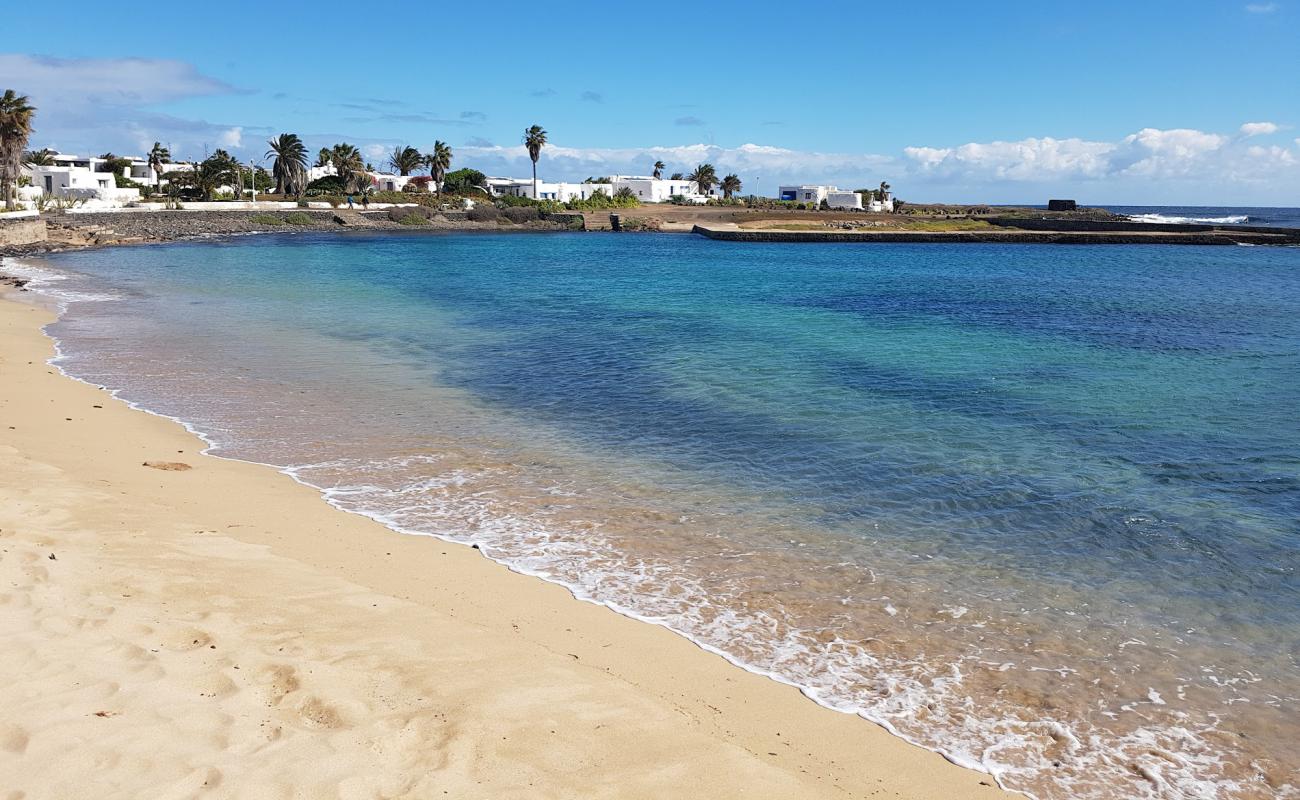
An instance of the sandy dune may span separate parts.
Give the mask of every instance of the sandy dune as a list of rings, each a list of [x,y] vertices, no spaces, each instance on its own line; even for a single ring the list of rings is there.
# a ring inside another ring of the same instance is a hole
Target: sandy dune
[[[223,797],[240,798],[825,797],[994,798],[1001,794],[988,779],[900,741],[860,719],[819,708],[789,688],[747,673],[661,629],[576,601],[558,587],[508,572],[466,548],[389,532],[376,524],[329,508],[316,493],[267,468],[200,456],[200,443],[174,423],[129,409],[98,389],[66,379],[44,363],[52,346],[37,330],[50,314],[9,300],[0,303],[0,800]]]

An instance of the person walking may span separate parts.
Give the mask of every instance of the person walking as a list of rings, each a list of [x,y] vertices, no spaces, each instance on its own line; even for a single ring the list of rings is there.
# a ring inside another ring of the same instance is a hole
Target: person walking
[[[353,195],[349,192],[346,197],[347,206],[349,210],[354,210],[354,204]]]
[[[363,192],[361,198],[363,209],[368,211],[369,203],[369,195],[370,194]]]

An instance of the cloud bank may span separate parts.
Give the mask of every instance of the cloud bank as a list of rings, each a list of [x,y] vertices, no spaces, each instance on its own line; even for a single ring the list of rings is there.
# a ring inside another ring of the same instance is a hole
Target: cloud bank
[[[814,152],[750,143],[734,147],[701,144],[623,148],[579,148],[556,145],[545,148],[540,171],[550,180],[579,180],[590,175],[648,173],[656,159],[668,163],[668,172],[688,172],[697,163],[712,162],[721,173],[736,172],[746,183],[746,189],[773,193],[779,183],[828,182],[855,189],[888,179],[904,197],[917,200],[1024,202],[1043,200],[1049,193],[1109,202],[1214,204],[1236,202],[1297,202],[1294,186],[1300,185],[1300,139],[1291,146],[1253,144],[1247,141],[1282,129],[1272,122],[1248,123],[1230,134],[1194,130],[1145,128],[1114,141],[1043,137],[1009,141],[973,142],[948,147],[906,146],[900,154]],[[531,165],[521,146],[468,146],[457,150],[457,161],[492,174],[525,174]]]
[[[1013,142],[969,143],[954,147],[904,147],[903,175],[929,183],[993,184],[998,183],[1069,186],[1097,195],[1145,185],[1148,191],[1158,186],[1183,192],[1184,202],[1215,203],[1214,192],[1244,196],[1244,192],[1275,192],[1281,200],[1284,187],[1300,178],[1300,150],[1284,147],[1247,144],[1244,140],[1277,132],[1281,127],[1271,122],[1243,123],[1236,136],[1196,130],[1146,128],[1113,142],[1077,139],[1031,138]],[[1192,186],[1194,195],[1184,194]]]
[[[37,110],[35,140],[46,146],[75,150],[147,150],[154,140],[173,143],[177,148],[196,147],[209,142],[225,146],[238,141],[247,125],[180,118],[153,110],[161,104],[190,98],[239,93],[239,88],[199,72],[190,64],[177,60],[144,58],[58,58],[24,54],[0,54],[0,72],[6,83],[28,95]]]

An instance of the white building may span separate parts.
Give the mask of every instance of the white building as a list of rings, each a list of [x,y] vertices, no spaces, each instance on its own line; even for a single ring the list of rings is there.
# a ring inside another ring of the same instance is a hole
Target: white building
[[[610,178],[615,192],[627,187],[641,202],[668,202],[674,195],[688,199],[699,196],[695,182],[687,180],[658,179],[648,176],[623,176],[617,175]]]
[[[107,169],[107,160],[99,157],[50,152],[50,165],[24,165],[22,173],[31,179],[33,186],[45,196],[88,200],[93,199],[114,202],[128,202],[139,198],[139,190],[135,188],[118,188],[115,174]],[[146,186],[154,187],[167,184],[145,159],[137,157],[125,157],[130,163],[122,169],[121,176]],[[194,170],[194,164],[180,162],[164,164],[162,172]]]
[[[313,166],[308,168],[307,173],[307,183],[326,177],[336,175],[337,171],[332,164],[326,164],[322,166]]]
[[[371,171],[367,173],[371,179],[373,188],[377,191],[402,191],[414,178],[421,177],[416,175],[405,176],[389,173]],[[337,171],[331,163],[323,166],[314,166],[307,169],[307,182],[310,183],[321,178],[337,175]]]
[[[537,200],[552,200],[558,202],[568,202],[572,200],[587,200],[599,191],[612,197],[616,190],[611,183],[576,183],[537,181],[534,195],[534,183],[531,178],[510,178],[490,177],[485,180],[486,187],[493,196],[507,196],[524,197]]]
[[[537,181],[535,197],[532,178],[512,178],[490,177],[485,180],[486,187],[493,196],[507,195],[542,200],[553,200],[559,202],[588,199],[598,191],[611,197],[623,189],[630,191],[640,202],[651,203],[668,202],[673,196],[679,196],[689,202],[704,203],[709,197],[699,194],[695,183],[687,180],[658,179],[647,176],[625,176],[618,175],[609,177],[609,182],[595,183],[576,183]],[[716,189],[709,196],[717,195]]]
[[[832,209],[847,210],[863,210],[873,212],[892,212],[894,207],[893,200],[886,195],[885,200],[864,199],[863,193],[841,190],[831,185],[783,185],[778,187],[778,196],[779,200],[810,204],[819,207],[823,201]]]
[[[783,201],[806,203],[811,203],[815,205],[820,205],[821,201],[826,199],[829,192],[836,188],[822,185],[783,185],[778,187],[778,198]]]

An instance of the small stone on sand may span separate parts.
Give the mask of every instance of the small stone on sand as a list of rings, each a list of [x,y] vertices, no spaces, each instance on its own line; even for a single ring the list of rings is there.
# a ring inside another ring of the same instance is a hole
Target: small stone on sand
[[[191,465],[181,462],[147,461],[142,465],[149,468],[167,471],[186,471],[192,469]]]

